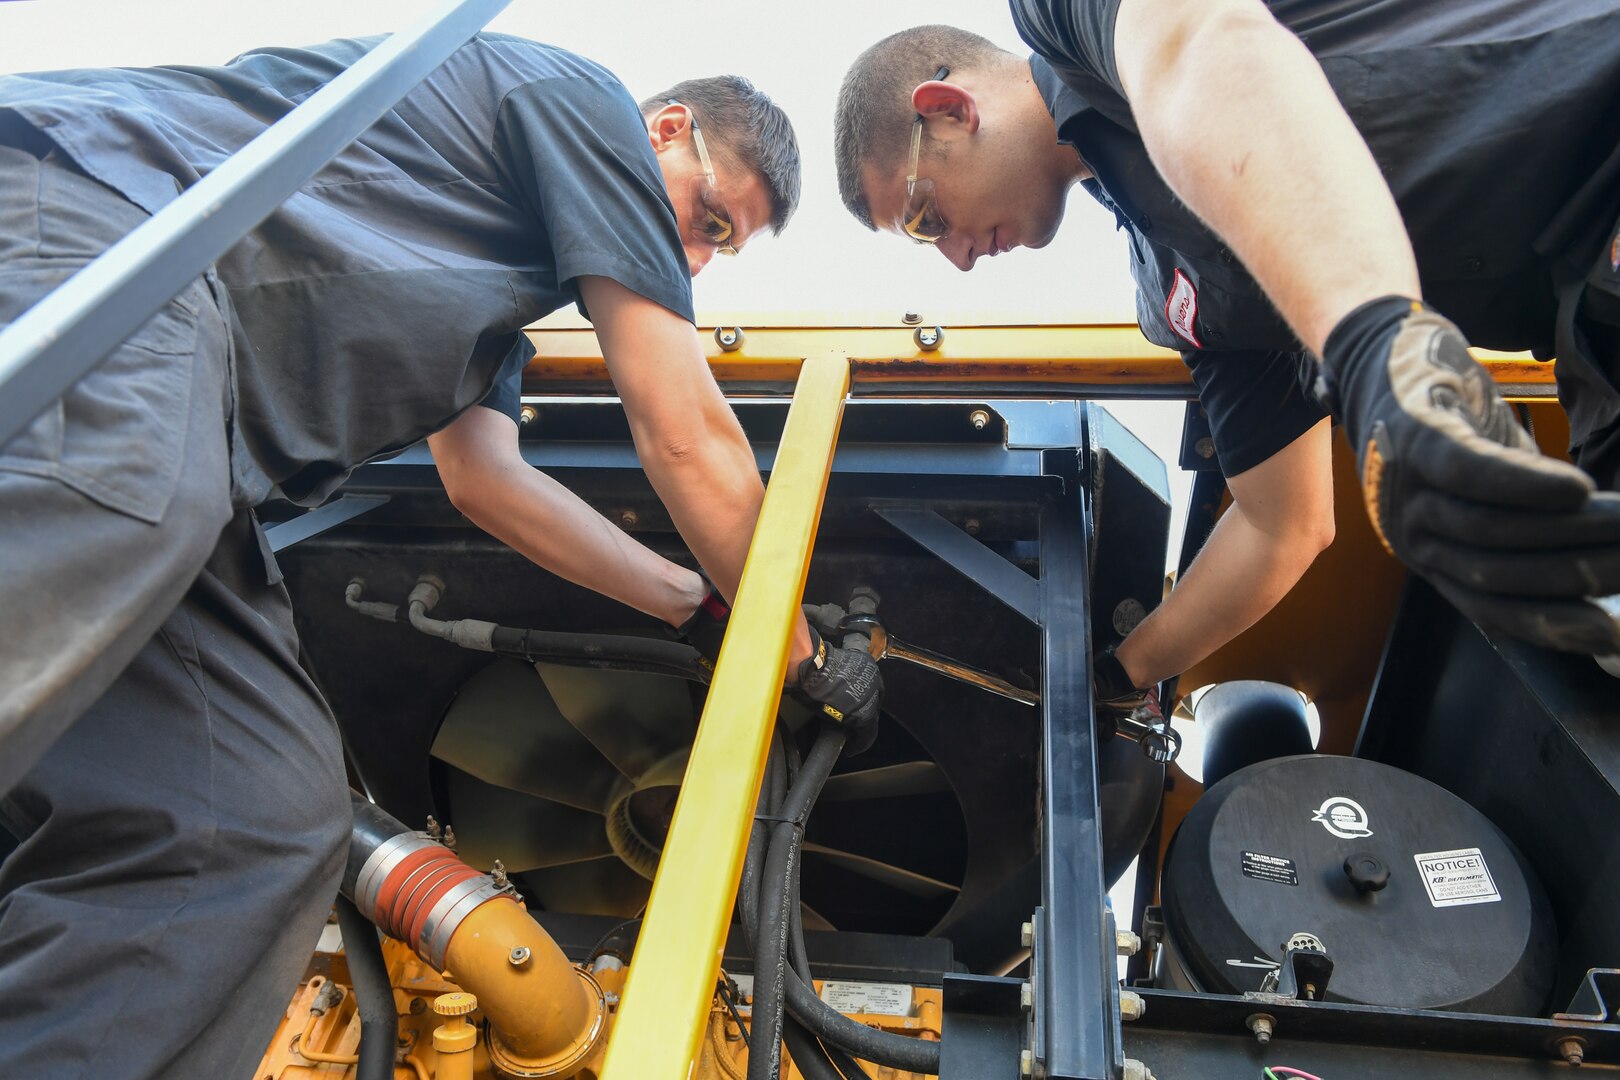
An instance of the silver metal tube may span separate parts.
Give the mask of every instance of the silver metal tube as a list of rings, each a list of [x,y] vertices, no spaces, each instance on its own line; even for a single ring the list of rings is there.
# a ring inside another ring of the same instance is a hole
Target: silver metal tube
[[[446,0],[412,27],[392,35],[0,332],[0,446],[7,442],[208,267],[509,4],[509,0]]]

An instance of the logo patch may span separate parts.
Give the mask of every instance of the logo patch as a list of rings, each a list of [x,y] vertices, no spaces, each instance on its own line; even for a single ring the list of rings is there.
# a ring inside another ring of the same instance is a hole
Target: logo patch
[[[1197,336],[1196,325],[1198,302],[1195,286],[1178,267],[1174,272],[1173,287],[1165,305],[1165,315],[1172,330],[1179,336],[1198,348],[1204,348]]]
[[[1336,837],[1347,839],[1365,838],[1372,835],[1367,813],[1363,807],[1354,800],[1343,796],[1334,796],[1325,800],[1313,814],[1311,820],[1322,824],[1326,830]]]

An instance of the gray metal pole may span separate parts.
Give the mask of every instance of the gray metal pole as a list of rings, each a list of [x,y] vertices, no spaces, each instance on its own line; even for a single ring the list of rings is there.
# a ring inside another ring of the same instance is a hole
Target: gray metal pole
[[[476,33],[511,0],[447,0],[413,26],[391,36],[0,332],[0,447],[9,440],[209,266]]]

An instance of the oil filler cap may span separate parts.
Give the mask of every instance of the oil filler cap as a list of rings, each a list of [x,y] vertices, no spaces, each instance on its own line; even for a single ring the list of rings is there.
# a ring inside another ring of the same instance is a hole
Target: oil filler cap
[[[440,995],[434,999],[433,1008],[437,1014],[445,1016],[459,1016],[469,1014],[475,1011],[478,1006],[476,995],[464,992],[452,992]]]

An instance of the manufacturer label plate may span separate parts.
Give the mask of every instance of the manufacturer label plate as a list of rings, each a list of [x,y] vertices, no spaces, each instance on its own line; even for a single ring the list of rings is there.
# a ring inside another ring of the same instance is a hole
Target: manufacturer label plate
[[[848,981],[827,981],[822,984],[821,999],[838,1012],[899,1016],[910,1016],[912,1003],[912,987],[907,984],[896,984]]]

